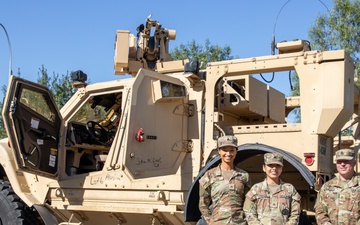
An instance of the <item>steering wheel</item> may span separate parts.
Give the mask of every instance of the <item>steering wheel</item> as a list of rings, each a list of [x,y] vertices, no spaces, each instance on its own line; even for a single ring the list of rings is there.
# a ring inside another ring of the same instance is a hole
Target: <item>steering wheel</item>
[[[92,139],[101,144],[106,145],[110,140],[108,133],[105,129],[105,128],[101,126],[98,122],[92,121],[88,121],[86,124],[86,129],[87,131],[90,135]]]

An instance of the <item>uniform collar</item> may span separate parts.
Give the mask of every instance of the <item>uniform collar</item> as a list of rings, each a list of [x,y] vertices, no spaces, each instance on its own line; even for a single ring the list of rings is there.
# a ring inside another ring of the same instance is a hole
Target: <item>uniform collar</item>
[[[221,163],[216,167],[216,171],[215,169],[214,173],[216,176],[220,176],[222,175],[222,171],[220,165],[221,167]],[[235,166],[234,165],[234,170],[236,175],[240,174],[241,172],[241,170]]]
[[[360,182],[360,177],[358,176],[357,176],[356,172],[355,172],[351,179],[346,183],[345,187],[351,187],[358,186]],[[339,175],[337,173],[336,178],[334,185],[334,186],[343,187],[343,183]]]
[[[266,179],[266,177],[262,183],[261,188],[263,190],[268,190],[268,185]],[[284,182],[280,179],[278,180],[280,181],[279,184],[280,190],[282,190],[285,188],[283,186]]]

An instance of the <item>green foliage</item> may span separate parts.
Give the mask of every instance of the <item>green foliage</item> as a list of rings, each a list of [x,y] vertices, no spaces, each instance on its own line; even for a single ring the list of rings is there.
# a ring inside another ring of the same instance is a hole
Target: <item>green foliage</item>
[[[355,65],[355,77],[359,79],[360,57],[360,0],[334,0],[334,7],[328,14],[320,15],[316,20],[315,24],[309,29],[309,37],[314,49],[323,50],[329,50],[344,49],[353,58]]]
[[[322,51],[343,49],[353,58],[355,67],[355,72],[354,76],[357,81],[357,85],[360,85],[359,75],[360,63],[360,0],[334,0],[334,7],[330,12],[318,16],[315,22],[311,27],[309,31],[309,38],[311,43],[312,49],[320,50]],[[291,94],[293,96],[299,96],[299,79],[297,73],[292,73],[292,81],[294,85],[294,89]],[[300,120],[300,110],[295,110],[295,116],[298,122]]]
[[[72,85],[71,79],[68,71],[65,75],[61,75],[53,73],[51,77],[49,76],[47,71],[44,67],[44,65],[41,65],[43,66],[39,69],[38,80],[37,78],[37,83],[47,86],[52,94],[58,108],[61,108],[75,92],[75,89],[71,87],[73,86]]]
[[[198,60],[202,64],[201,69],[205,69],[207,62],[212,62],[224,60],[229,60],[235,58],[231,54],[231,49],[229,46],[221,47],[217,45],[212,45],[208,39],[205,42],[205,47],[197,43],[193,40],[185,45],[186,44],[180,44],[180,46],[176,46],[172,52],[170,53],[173,59],[176,60],[186,59],[193,60]]]
[[[296,71],[292,73],[291,76],[292,85],[291,96],[300,96],[300,87],[299,78],[297,73]],[[301,121],[301,112],[299,108],[297,108],[292,111],[292,112],[294,115],[294,122],[300,123]]]

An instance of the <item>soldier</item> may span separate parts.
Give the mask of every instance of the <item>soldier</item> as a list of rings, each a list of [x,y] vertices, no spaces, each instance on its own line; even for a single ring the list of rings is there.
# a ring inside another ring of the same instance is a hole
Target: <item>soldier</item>
[[[336,151],[334,160],[336,164],[336,168],[338,172],[334,178],[324,184],[319,191],[315,205],[316,220],[318,224],[340,224],[345,225],[360,224],[360,176],[355,174],[354,168],[356,163],[354,150],[350,149],[342,149],[337,151]]]
[[[200,180],[199,183],[200,195],[199,208],[202,214],[202,216],[209,225],[221,225],[226,224],[233,225],[246,224],[243,211],[243,206],[245,194],[249,189],[249,176],[247,172],[238,168],[233,164],[237,153],[237,138],[234,136],[223,136],[218,139],[218,152],[221,158],[221,163],[215,168],[208,170]],[[211,204],[212,210],[209,209]]]
[[[266,179],[263,181],[254,185],[246,195],[244,210],[248,224],[250,225],[255,224],[268,224],[277,225],[288,224],[286,225],[294,224],[298,224],[300,212],[300,201],[301,197],[292,184],[285,183],[279,178],[282,172],[283,164],[283,156],[277,153],[266,153],[264,156],[264,161],[263,170],[266,174]]]

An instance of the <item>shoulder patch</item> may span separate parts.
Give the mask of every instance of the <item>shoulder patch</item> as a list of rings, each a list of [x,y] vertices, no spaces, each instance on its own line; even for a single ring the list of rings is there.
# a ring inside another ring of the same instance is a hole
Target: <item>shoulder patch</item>
[[[250,199],[252,201],[256,199],[256,193],[252,191],[248,191],[246,195],[246,198]]]
[[[209,178],[207,173],[205,173],[203,177],[201,177],[200,181],[199,179],[199,184],[204,188],[206,189],[210,184],[210,178]]]
[[[285,190],[291,193],[293,193],[295,189],[293,185],[289,183],[284,183],[283,187],[284,185],[284,189],[287,189]]]

